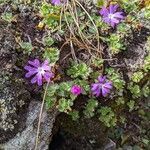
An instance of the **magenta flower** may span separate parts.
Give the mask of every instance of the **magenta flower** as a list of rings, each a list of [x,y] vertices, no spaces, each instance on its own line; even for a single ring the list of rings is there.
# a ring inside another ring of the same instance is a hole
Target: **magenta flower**
[[[101,9],[99,13],[103,16],[103,21],[112,26],[112,27],[116,27],[114,26],[120,23],[119,22],[123,19],[124,19],[123,12],[117,12],[117,10],[119,6],[117,5],[110,5],[109,8],[104,7]]]
[[[77,96],[81,94],[82,92],[82,88],[81,87],[77,85],[73,85],[71,89],[71,93],[74,95],[78,95]]]
[[[31,83],[33,84],[37,82],[37,83],[40,87],[42,84],[43,79],[45,79],[48,83],[54,76],[54,75],[51,71],[51,66],[50,68],[49,63],[46,59],[41,65],[40,62],[38,59],[34,59],[33,61],[28,61],[28,65],[27,65],[23,68],[29,72],[27,73],[26,73],[25,77],[28,78],[33,77],[31,76],[35,76],[31,79]]]
[[[105,97],[105,95],[106,97],[108,93],[110,93],[111,88],[112,90],[112,83],[110,81],[106,81],[106,76],[99,76],[98,78],[98,82],[97,83],[93,83],[91,89],[91,90],[94,96],[95,95],[97,97],[101,95]]]

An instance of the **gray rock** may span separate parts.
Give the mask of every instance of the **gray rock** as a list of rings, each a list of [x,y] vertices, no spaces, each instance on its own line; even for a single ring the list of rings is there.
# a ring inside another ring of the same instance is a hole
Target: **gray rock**
[[[35,142],[38,123],[39,114],[41,106],[40,97],[34,101],[26,87],[24,83],[24,79],[17,76],[18,74],[16,70],[15,71],[16,66],[15,65],[17,60],[18,55],[16,51],[16,43],[14,38],[12,29],[7,29],[8,27],[6,23],[0,21],[0,28],[1,32],[0,37],[0,90],[0,150],[33,150],[35,146]],[[53,110],[50,114],[44,108],[42,116],[40,131],[39,137],[38,150],[47,150],[51,137],[53,125],[57,114],[57,110]]]
[[[116,143],[111,140],[110,138],[104,147],[104,150],[116,150]]]
[[[0,69],[0,119],[0,143],[6,142],[7,141],[11,138],[15,136],[16,133],[22,130],[25,126],[24,127],[24,122],[26,118],[26,109],[28,106],[29,100],[31,99],[30,94],[25,88],[23,84],[23,79],[20,79],[16,77],[13,70],[17,59],[17,55],[15,51],[16,42],[15,41],[13,34],[9,31],[7,30],[7,26],[2,22],[1,21],[0,30],[1,28],[0,41],[0,64],[1,62]]]
[[[22,132],[17,134],[14,138],[8,141],[7,143],[0,145],[0,148],[6,150],[33,150],[35,146],[35,141],[36,137],[38,120],[41,104],[41,103],[36,101],[32,101],[30,104],[28,111],[27,118],[26,122],[25,123],[26,127]],[[57,114],[57,111],[54,111],[48,114],[45,109],[42,115],[42,116],[42,117],[39,138],[38,150],[47,150],[51,139],[52,130],[54,121]]]

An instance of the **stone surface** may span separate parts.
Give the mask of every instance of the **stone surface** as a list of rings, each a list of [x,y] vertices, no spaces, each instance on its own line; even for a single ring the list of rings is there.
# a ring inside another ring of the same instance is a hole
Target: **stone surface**
[[[32,101],[30,104],[30,105],[28,110],[27,119],[25,123],[26,127],[22,132],[17,134],[13,139],[9,140],[10,141],[6,143],[1,145],[0,148],[6,150],[33,150],[35,146],[35,141],[36,137],[38,120],[41,103],[40,103],[36,101]],[[39,150],[47,150],[50,142],[51,138],[50,139],[52,132],[53,124],[55,120],[56,114],[57,116],[57,111],[54,111],[48,114],[47,113],[45,110],[42,115],[39,140],[38,149]]]
[[[26,118],[26,109],[28,105],[30,98],[30,93],[26,90],[24,85],[23,84],[23,79],[19,78],[16,77],[14,71],[15,63],[17,59],[17,55],[15,51],[15,49],[16,43],[12,32],[8,30],[8,25],[4,23],[6,22],[0,22],[0,28],[1,32],[0,37],[0,84],[0,136],[0,143],[6,142],[7,141],[14,136],[17,132],[21,131],[24,127],[24,123],[23,123]]]
[[[23,72],[22,68],[17,68],[16,63],[18,60],[19,56],[16,50],[16,43],[14,35],[13,36],[14,31],[4,22],[0,22],[0,32],[1,30],[0,37],[0,77],[0,150],[30,150],[34,149],[36,136],[39,113],[41,106],[41,96],[34,96],[34,94],[30,92],[26,86],[22,73]],[[38,150],[47,150],[51,137],[53,126],[57,113],[54,109],[50,114],[45,109],[42,116],[39,138]]]

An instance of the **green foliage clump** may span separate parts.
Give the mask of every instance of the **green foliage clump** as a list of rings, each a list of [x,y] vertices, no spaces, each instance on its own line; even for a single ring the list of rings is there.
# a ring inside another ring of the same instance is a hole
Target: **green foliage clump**
[[[106,107],[101,107],[99,110],[100,115],[99,120],[103,122],[107,127],[112,127],[116,125],[117,120],[115,114],[110,107],[104,106]]]
[[[133,73],[132,78],[131,76],[132,81],[136,83],[140,82],[140,81],[144,76],[142,71],[138,71],[138,72]]]
[[[111,79],[109,80],[113,82],[113,85],[119,93],[118,93],[121,97],[123,93],[122,93],[124,88],[125,82],[122,78],[120,74],[121,73],[119,73],[112,68],[110,68],[106,70],[108,74],[108,78]]]
[[[49,85],[49,86],[47,90],[46,97],[45,96],[46,105],[47,109],[52,108],[55,104],[57,100],[56,92],[59,88],[59,85],[57,84],[53,84]]]
[[[101,67],[103,65],[104,61],[103,59],[95,58],[93,59],[92,60],[91,65],[93,65],[95,67]]]
[[[6,12],[2,14],[1,17],[2,19],[10,23],[13,19],[13,14],[10,12]]]
[[[129,111],[130,113],[133,109],[134,111],[135,105],[135,101],[133,100],[129,100],[131,101],[127,102],[127,106],[129,107]]]
[[[60,112],[62,112],[69,113],[67,112],[71,111],[71,106],[72,106],[74,101],[77,96],[76,95],[72,95],[70,91],[72,86],[72,82],[63,82],[59,84],[55,84],[49,85],[49,86],[47,90],[46,101],[46,107],[47,105],[49,109],[50,108],[55,105],[54,104],[58,102],[58,103],[57,107]]]
[[[139,13],[139,16],[143,18],[144,16],[144,18],[149,20],[150,18],[150,8],[146,7],[145,7],[141,9]]]
[[[98,104],[97,100],[93,99],[89,99],[87,104],[86,105],[85,110],[83,112],[86,118],[90,118],[94,116],[95,114],[95,110],[98,105]]]
[[[145,48],[148,53],[150,53],[150,35],[147,39],[147,41],[145,45]]]
[[[110,52],[110,53],[114,55],[114,54],[118,54],[120,51],[125,49],[123,43],[123,42],[119,34],[114,34],[116,33],[112,34],[111,34],[109,39],[108,40],[108,44]]]
[[[146,72],[150,71],[150,55],[148,55],[145,59],[144,61],[143,70]]]
[[[118,0],[120,3],[122,8],[124,8],[127,13],[136,12],[138,11],[139,7],[138,2],[139,4],[139,0],[131,0],[133,1],[129,0]]]
[[[77,121],[79,118],[79,111],[74,110],[70,112],[69,113],[69,114],[71,117],[73,121]]]
[[[24,50],[23,53],[26,54],[31,54],[31,53],[33,49],[33,47],[31,43],[29,42],[21,42],[20,45],[23,50]]]
[[[43,38],[43,42],[45,46],[50,46],[54,44],[54,42],[53,38],[47,36]]]
[[[117,29],[117,31],[116,31],[118,35],[120,35],[121,38],[123,38],[128,34],[132,32],[131,27],[130,25],[123,22],[123,23],[118,24]]]
[[[57,48],[46,48],[44,52],[43,57],[48,60],[52,63],[56,63],[58,61],[60,52]]]
[[[142,88],[142,92],[143,96],[148,97],[150,96],[150,86],[149,82]]]
[[[40,9],[40,12],[43,18],[42,22],[48,26],[49,28],[54,29],[59,25],[60,15],[60,10],[61,8],[57,6],[53,6],[53,5],[47,3],[43,3]]]
[[[80,78],[87,79],[89,76],[91,72],[91,69],[88,65],[87,67],[87,63],[86,65],[83,61],[82,63],[77,64],[79,63],[72,63],[71,68],[70,67],[67,71],[67,74],[73,78]]]
[[[141,94],[140,86],[131,82],[128,86],[128,88],[132,94],[132,97],[134,98],[138,98],[142,95]]]
[[[73,83],[71,82],[63,82],[59,84],[59,88],[56,94],[61,97],[69,97],[71,93],[70,94],[71,87]]]
[[[68,111],[71,111],[71,106],[73,106],[73,101],[70,99],[61,98],[60,100],[59,98],[59,103],[57,107],[60,112],[63,112],[68,113]]]
[[[123,97],[118,97],[120,98],[116,99],[116,102],[118,106],[126,104],[125,103],[125,101]]]

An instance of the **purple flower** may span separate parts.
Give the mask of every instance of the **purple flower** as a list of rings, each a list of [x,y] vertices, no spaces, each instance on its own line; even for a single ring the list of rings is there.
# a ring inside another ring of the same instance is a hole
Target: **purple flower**
[[[51,3],[55,5],[61,5],[61,4],[60,0],[52,0]]]
[[[51,67],[49,66],[49,62],[46,60],[41,64],[39,60],[37,59],[32,60],[34,61],[28,61],[28,65],[27,65],[23,68],[29,72],[27,73],[26,73],[25,77],[28,78],[33,77],[31,76],[35,76],[31,79],[31,83],[33,84],[37,82],[37,83],[40,87],[42,85],[43,77],[48,83],[50,79],[54,77],[54,75],[51,71]]]
[[[112,83],[110,81],[106,81],[106,76],[99,76],[98,78],[98,82],[97,83],[93,83],[91,89],[91,90],[94,96],[95,95],[97,97],[101,95],[105,97],[108,93],[110,93],[111,88],[112,90]]]
[[[103,16],[103,21],[107,23],[113,27],[115,27],[115,25],[117,25],[123,18],[124,20],[123,12],[117,12],[118,7],[120,6],[117,5],[110,5],[109,8],[103,7],[100,11],[99,13]]]
[[[61,5],[61,4],[66,2],[66,0],[61,0],[63,1],[59,0],[52,0],[51,3],[55,5]]]
[[[81,87],[77,85],[73,85],[71,89],[71,93],[74,95],[78,95],[77,96],[81,94],[82,90],[82,88]]]

